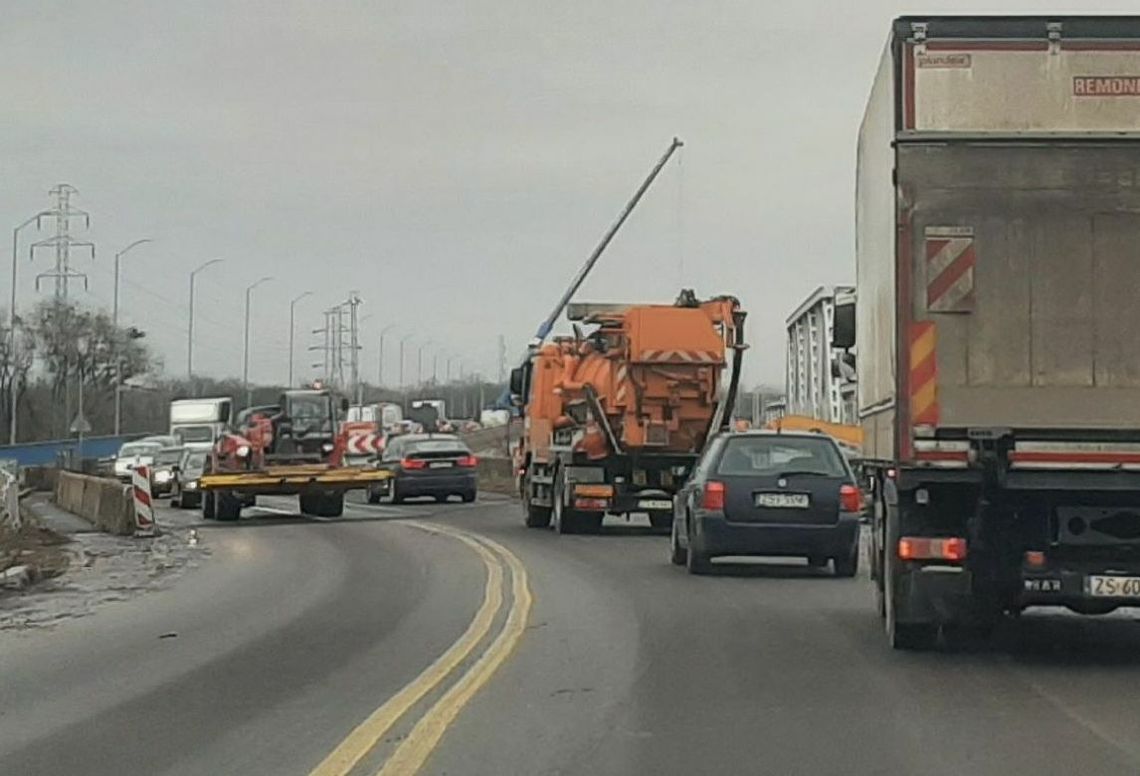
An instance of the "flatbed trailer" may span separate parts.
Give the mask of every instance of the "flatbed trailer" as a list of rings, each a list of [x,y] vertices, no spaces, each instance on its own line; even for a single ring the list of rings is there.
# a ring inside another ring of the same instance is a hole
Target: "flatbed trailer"
[[[206,519],[236,520],[240,514],[242,496],[273,495],[299,495],[301,513],[332,517],[342,515],[344,495],[349,490],[366,488],[370,485],[390,478],[391,474],[385,470],[320,464],[276,465],[240,471],[217,471],[203,474],[198,481],[202,493],[203,512]]]

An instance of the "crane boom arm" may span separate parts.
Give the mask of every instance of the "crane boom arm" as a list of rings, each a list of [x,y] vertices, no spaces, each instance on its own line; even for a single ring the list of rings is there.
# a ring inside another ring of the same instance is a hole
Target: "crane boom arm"
[[[668,148],[636,191],[616,220],[610,227],[594,250],[575,276],[567,289],[548,316],[540,325],[535,335],[536,344],[540,344],[549,334],[570,300],[577,291],[613,238],[620,229],[674,152],[684,144],[681,140],[675,137]]]

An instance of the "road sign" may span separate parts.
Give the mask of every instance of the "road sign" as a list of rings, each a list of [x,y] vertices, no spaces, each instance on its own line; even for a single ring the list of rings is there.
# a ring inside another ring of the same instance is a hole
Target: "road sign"
[[[88,434],[93,430],[87,419],[81,414],[77,414],[70,426],[70,433],[77,433]]]

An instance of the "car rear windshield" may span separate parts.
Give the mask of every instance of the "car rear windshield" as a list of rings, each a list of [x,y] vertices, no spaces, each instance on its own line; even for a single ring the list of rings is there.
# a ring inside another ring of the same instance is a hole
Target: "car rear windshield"
[[[208,426],[186,426],[178,429],[178,433],[184,443],[197,443],[212,442],[214,438],[214,431],[212,427]]]
[[[191,469],[202,469],[205,465],[207,457],[207,453],[203,451],[191,453],[186,456],[183,463],[184,468]]]
[[[174,448],[162,450],[155,456],[155,461],[156,465],[169,465],[178,463],[181,459],[184,451],[180,448]]]
[[[723,475],[756,475],[815,474],[840,477],[848,474],[837,448],[833,441],[825,437],[816,438],[772,435],[768,436],[745,436],[729,439],[726,443],[716,471]]]
[[[427,440],[415,442],[408,445],[407,454],[412,457],[464,456],[471,454],[464,444],[457,439],[440,439],[436,440]]]
[[[158,445],[150,444],[129,444],[121,446],[119,457],[147,456],[152,456],[160,449]]]

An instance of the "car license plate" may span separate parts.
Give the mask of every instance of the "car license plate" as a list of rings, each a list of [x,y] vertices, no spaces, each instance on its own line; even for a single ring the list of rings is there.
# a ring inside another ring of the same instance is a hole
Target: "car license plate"
[[[442,461],[440,462],[434,462],[429,464],[429,468],[435,469],[444,468],[450,468],[454,465],[448,461]]]
[[[639,501],[639,508],[647,510],[671,510],[673,507],[672,501],[665,499],[643,499]]]
[[[1128,598],[1140,598],[1140,577],[1115,576],[1103,575],[1090,575],[1087,579],[1086,593],[1093,597]]]
[[[807,508],[809,505],[809,498],[808,494],[785,493],[759,493],[755,495],[755,504],[757,507],[778,508]]]

